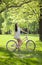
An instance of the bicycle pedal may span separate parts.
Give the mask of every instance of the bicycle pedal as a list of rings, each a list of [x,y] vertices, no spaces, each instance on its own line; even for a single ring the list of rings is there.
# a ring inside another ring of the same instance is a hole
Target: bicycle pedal
[[[13,47],[14,47],[14,43],[13,45],[10,46]]]
[[[11,47],[14,47],[14,45],[11,45]]]

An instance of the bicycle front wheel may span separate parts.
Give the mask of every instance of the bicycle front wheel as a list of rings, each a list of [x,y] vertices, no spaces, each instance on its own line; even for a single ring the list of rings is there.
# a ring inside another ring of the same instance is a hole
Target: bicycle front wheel
[[[17,44],[15,40],[9,40],[6,44],[6,46],[7,50],[11,51],[11,52],[16,50],[16,48]]]
[[[35,41],[29,40],[26,42],[26,49],[31,52],[33,52],[34,51],[36,46],[34,42]]]

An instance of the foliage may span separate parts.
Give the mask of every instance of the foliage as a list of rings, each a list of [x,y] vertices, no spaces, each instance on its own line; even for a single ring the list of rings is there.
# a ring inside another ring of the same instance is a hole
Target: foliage
[[[39,32],[39,23],[35,21],[30,23],[29,23],[28,27],[29,29],[29,33],[38,34]]]
[[[17,21],[19,23],[20,27],[25,28],[27,28],[29,24],[30,21],[32,24],[33,21],[38,22],[40,14],[39,2],[37,1],[32,1],[34,0],[30,1],[32,0],[2,0],[2,3],[0,5],[0,12],[3,11],[2,13],[1,13],[4,19],[3,27],[2,31],[7,32],[9,30],[13,31],[14,29],[14,25]],[[29,3],[28,4],[28,2],[29,2]],[[36,4],[36,5],[35,6],[35,4]],[[14,23],[14,24],[13,25],[13,23]],[[21,24],[21,25],[20,26],[20,24]],[[11,27],[10,28],[10,26],[11,26]]]
[[[2,33],[1,29],[3,28],[2,24],[4,21],[3,17],[0,15],[0,35]]]

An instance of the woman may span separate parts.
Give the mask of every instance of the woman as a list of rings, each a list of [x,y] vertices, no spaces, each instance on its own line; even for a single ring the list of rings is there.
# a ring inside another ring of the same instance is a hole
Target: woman
[[[22,43],[22,41],[20,37],[20,31],[26,32],[24,31],[19,27],[17,23],[15,25],[15,37],[14,37],[18,42],[18,48],[19,50]]]

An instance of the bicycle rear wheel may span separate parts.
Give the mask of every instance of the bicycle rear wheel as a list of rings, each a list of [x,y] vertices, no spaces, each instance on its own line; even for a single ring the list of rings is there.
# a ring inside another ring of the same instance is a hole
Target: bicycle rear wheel
[[[9,40],[6,44],[6,46],[7,50],[11,51],[11,52],[16,50],[16,48],[17,44],[15,40]]]
[[[35,50],[36,46],[34,41],[30,40],[29,39],[26,43],[26,48],[29,52],[33,52]]]

